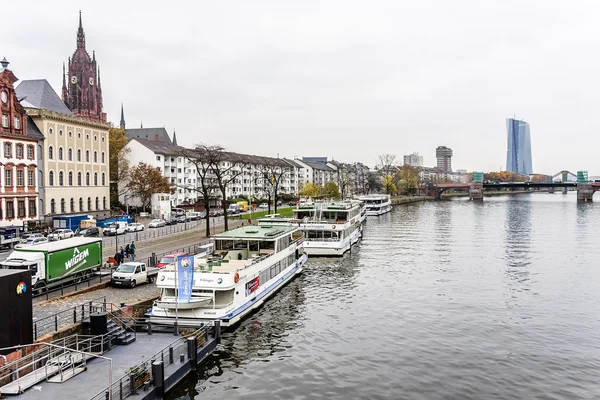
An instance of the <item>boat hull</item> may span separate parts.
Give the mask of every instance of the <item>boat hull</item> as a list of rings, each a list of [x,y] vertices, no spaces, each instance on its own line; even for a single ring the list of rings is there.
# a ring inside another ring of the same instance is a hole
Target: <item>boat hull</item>
[[[367,210],[366,213],[367,216],[377,216],[385,214],[391,211],[392,209],[391,205],[387,205],[389,206],[382,207],[378,210]]]

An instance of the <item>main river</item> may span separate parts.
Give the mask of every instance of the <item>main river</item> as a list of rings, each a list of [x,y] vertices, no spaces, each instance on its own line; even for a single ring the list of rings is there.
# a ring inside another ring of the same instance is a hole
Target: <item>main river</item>
[[[462,199],[399,206],[383,217],[371,217],[366,221],[364,240],[341,259],[310,259],[303,275],[284,288],[256,314],[242,323],[235,331],[225,334],[220,349],[194,379],[187,382],[170,395],[170,399],[596,399],[600,398],[600,204],[577,204],[575,193],[486,197],[482,204]]]

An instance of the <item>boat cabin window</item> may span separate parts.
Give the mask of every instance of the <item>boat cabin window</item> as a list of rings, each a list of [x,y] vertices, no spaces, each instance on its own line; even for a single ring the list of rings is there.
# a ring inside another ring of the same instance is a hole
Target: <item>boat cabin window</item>
[[[236,239],[234,242],[233,249],[236,250],[244,250],[248,248],[248,244],[247,240]]]
[[[251,252],[258,252],[259,250],[259,242],[255,240],[253,241],[248,241],[248,250]]]
[[[297,218],[300,219],[307,218],[311,218],[312,214],[312,212],[310,211],[297,211]]]
[[[215,242],[215,250],[233,250],[233,246],[234,244],[233,240],[228,240],[220,239]]]
[[[260,243],[260,249],[263,250],[275,250],[275,242],[273,241],[263,241],[261,242]]]

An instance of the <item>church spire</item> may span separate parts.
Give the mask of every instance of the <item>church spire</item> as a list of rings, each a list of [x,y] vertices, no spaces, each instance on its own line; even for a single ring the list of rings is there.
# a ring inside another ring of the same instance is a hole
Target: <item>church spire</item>
[[[62,101],[65,102],[67,101],[68,96],[66,82],[65,69],[65,65],[63,61],[63,70],[62,81],[63,79],[62,86]]]
[[[142,120],[140,124],[140,129],[143,129],[143,125]]]
[[[177,146],[177,141],[176,137],[175,128],[174,130],[172,142],[173,145],[176,146]]]
[[[77,48],[85,48],[85,36],[84,31],[82,26],[81,9],[79,12],[79,25],[77,33]]]
[[[125,129],[126,125],[124,116],[123,103],[121,105],[121,113],[120,128]]]

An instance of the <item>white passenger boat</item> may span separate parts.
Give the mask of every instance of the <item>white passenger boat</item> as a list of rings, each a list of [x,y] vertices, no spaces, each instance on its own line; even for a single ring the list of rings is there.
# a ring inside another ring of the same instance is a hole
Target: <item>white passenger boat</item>
[[[386,194],[378,194],[376,195],[372,195],[356,196],[357,199],[364,202],[366,206],[366,216],[376,216],[384,214],[390,212],[392,208],[391,200],[390,195]]]
[[[304,236],[298,227],[289,224],[285,226],[268,225],[240,227],[214,236],[214,250],[212,254],[193,257],[193,282],[191,300],[186,303],[177,302],[175,266],[171,266],[159,272],[156,284],[160,290],[160,297],[154,304],[148,315],[151,323],[173,325],[177,319],[178,326],[198,326],[219,318],[223,327],[233,325],[262,305],[264,301],[301,272],[308,256],[303,252]]]
[[[341,256],[350,249],[353,244],[357,243],[362,234],[362,223],[366,217],[366,208],[363,202],[356,200],[347,200],[345,201],[328,201],[300,203],[294,211],[294,218],[290,219],[290,223],[298,226],[305,235],[304,250],[308,255]],[[263,220],[259,220],[260,225]]]

